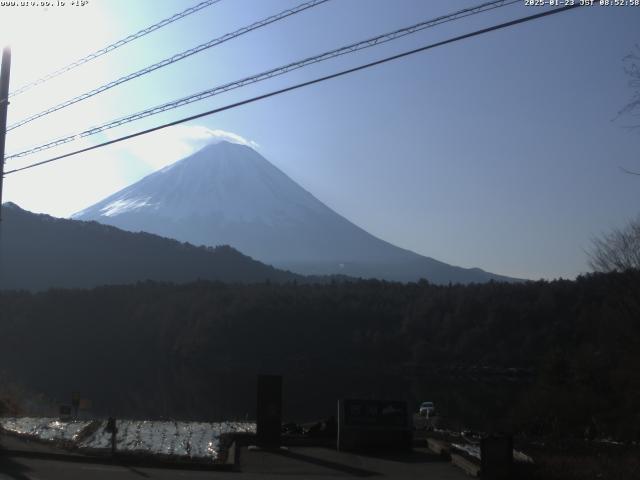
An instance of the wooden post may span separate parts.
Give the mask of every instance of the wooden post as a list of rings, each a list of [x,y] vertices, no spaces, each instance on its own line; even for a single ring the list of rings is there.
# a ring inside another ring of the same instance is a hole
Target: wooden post
[[[106,431],[111,434],[111,453],[113,457],[116,452],[116,442],[117,428],[116,419],[110,416],[107,421]]]

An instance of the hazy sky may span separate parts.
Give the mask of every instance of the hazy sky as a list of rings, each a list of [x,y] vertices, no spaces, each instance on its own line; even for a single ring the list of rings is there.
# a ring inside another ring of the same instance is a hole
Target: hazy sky
[[[440,48],[365,71],[200,120],[176,129],[6,177],[4,199],[33,211],[66,217],[196,149],[209,130],[231,132],[254,144],[260,153],[334,210],[382,239],[452,264],[527,278],[572,277],[587,270],[585,250],[594,236],[639,214],[640,178],[622,173],[619,166],[640,170],[640,136],[623,128],[631,120],[614,118],[632,95],[621,61],[640,40],[640,7],[596,7],[579,9]],[[406,0],[335,0],[233,40],[8,133],[7,154],[131,113],[336,47],[479,3],[466,1]],[[83,8],[66,1],[66,7],[0,7],[0,43],[10,39],[13,48],[12,81],[13,88],[194,4],[196,0],[90,0]],[[9,123],[186,49],[300,3],[292,0],[224,0],[11,100]],[[519,4],[426,30],[392,43],[333,60],[137,122],[31,157],[7,162],[8,169],[325,74],[540,10]]]

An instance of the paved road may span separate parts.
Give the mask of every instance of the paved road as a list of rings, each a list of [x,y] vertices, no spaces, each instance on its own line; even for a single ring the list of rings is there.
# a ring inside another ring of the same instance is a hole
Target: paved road
[[[241,453],[241,471],[249,478],[264,478],[326,479],[362,477],[378,477],[398,479],[454,480],[469,479],[461,470],[431,453],[425,448],[416,448],[413,452],[396,454],[383,457],[377,457],[338,452],[329,449],[313,447],[298,447],[282,453],[260,452],[253,452],[243,449]]]
[[[74,455],[70,452],[68,452],[42,442],[32,441],[6,434],[0,435],[0,448],[7,450],[13,450],[23,452],[45,454],[57,454]]]
[[[253,451],[243,448],[240,453],[240,466],[234,471],[208,471],[149,468],[92,463],[80,461],[64,461],[42,458],[0,455],[0,480],[84,480],[89,479],[102,480],[113,479],[122,480],[147,478],[154,479],[205,479],[248,480],[286,478],[293,480],[312,478],[316,480],[356,477],[377,477],[400,479],[463,480],[468,478],[461,470],[431,454],[425,449],[416,449],[411,453],[391,455],[383,458],[345,453],[318,447],[297,447],[284,451]],[[31,448],[39,449],[37,445]]]
[[[124,480],[145,478],[158,479],[206,479],[228,477],[233,473],[200,471],[188,471],[168,469],[155,469],[70,462],[29,458],[5,458],[0,458],[0,480],[85,480],[89,479],[102,480],[120,479]]]

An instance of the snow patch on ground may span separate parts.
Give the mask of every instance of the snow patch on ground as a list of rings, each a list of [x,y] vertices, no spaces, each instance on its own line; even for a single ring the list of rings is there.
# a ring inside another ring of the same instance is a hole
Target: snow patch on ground
[[[209,423],[197,422],[119,420],[116,424],[118,430],[116,435],[117,449],[121,451],[148,453],[169,456],[196,458],[217,459],[220,452],[220,435],[228,433],[256,433],[256,426],[252,423],[230,422]],[[110,448],[111,434],[105,430],[106,423],[89,438],[80,444],[80,448],[95,449]]]
[[[54,418],[6,418],[0,419],[0,426],[5,430],[18,435],[22,435],[36,438],[47,441],[75,441],[79,433],[89,425],[91,421],[78,421],[62,422],[58,419]]]
[[[155,421],[131,420],[119,420],[115,423],[117,428],[116,441],[116,449],[120,452],[150,454],[180,458],[199,459],[214,461],[220,456],[220,435],[232,433],[256,433],[255,423],[235,422],[219,422],[213,423],[201,422]],[[76,421],[62,422],[54,418],[1,418],[0,426],[11,433],[47,441],[63,441],[76,442],[79,438],[79,434],[93,422],[89,421]],[[101,421],[99,427],[90,435],[74,445],[81,451],[102,450],[111,448],[111,433],[106,431],[106,421]]]
[[[477,458],[479,461],[481,457],[480,451],[480,447],[477,445],[467,444],[451,443],[451,447],[464,452],[471,456]]]

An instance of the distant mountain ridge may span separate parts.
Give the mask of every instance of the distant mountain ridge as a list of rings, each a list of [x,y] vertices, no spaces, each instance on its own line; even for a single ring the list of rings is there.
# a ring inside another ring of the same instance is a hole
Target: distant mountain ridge
[[[0,239],[0,289],[44,290],[52,287],[85,288],[103,285],[126,284],[149,280],[180,283],[202,280],[222,281],[227,283],[284,282],[305,280],[302,276],[276,269],[254,260],[228,246],[208,247],[198,247],[148,233],[132,233],[94,222],[86,222],[55,218],[48,215],[30,213],[11,203],[5,203],[3,207],[2,232]]]
[[[349,276],[400,281],[416,281],[423,278],[435,283],[461,283],[517,280],[474,268],[455,267],[395,246],[370,234],[330,209],[250,147],[224,141],[207,146],[188,157],[149,175],[128,187],[73,215],[74,219],[96,221],[131,231],[144,231],[199,245],[227,244],[260,261],[302,274],[341,274]]]

